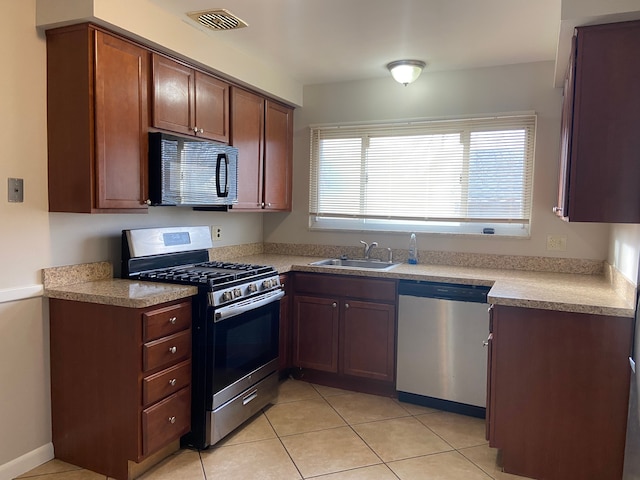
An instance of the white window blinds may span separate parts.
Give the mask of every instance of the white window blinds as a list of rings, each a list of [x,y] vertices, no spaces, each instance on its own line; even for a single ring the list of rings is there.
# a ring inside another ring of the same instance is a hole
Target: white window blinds
[[[371,230],[411,230],[480,233],[486,228],[493,228],[495,232],[513,235],[528,235],[531,209],[536,118],[533,114],[474,119],[415,122],[396,124],[349,126],[320,126],[311,128],[310,221],[312,228]]]

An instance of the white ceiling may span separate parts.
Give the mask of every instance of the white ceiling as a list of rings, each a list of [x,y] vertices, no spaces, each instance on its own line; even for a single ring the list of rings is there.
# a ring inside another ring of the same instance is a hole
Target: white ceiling
[[[228,31],[207,31],[208,36],[232,44],[238,49],[278,66],[304,85],[380,77],[388,75],[385,65],[392,60],[415,59],[426,61],[428,71],[438,71],[555,60],[560,22],[560,0],[150,0],[196,28],[205,29],[186,16],[186,12],[224,7],[248,23],[250,27]]]

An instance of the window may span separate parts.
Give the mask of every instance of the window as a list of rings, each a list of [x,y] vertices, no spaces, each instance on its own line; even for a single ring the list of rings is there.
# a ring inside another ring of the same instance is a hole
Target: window
[[[414,231],[477,234],[492,231],[497,235],[528,236],[530,227],[536,115],[515,115],[487,118],[411,122],[388,124],[311,126],[310,227],[316,229],[371,231]]]

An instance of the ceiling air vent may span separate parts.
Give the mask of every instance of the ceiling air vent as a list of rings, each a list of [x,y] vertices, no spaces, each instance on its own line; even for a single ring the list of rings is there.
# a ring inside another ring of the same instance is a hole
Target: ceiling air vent
[[[206,10],[187,13],[188,16],[200,24],[208,28],[215,30],[231,30],[246,27],[249,25],[241,19],[237,17],[226,9],[215,9],[213,10]]]

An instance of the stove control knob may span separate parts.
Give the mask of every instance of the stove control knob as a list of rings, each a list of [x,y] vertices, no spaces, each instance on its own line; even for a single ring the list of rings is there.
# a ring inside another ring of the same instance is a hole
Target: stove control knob
[[[249,284],[248,288],[248,292],[251,293],[255,293],[257,290],[257,285],[255,284]]]
[[[264,280],[263,285],[264,288],[271,288],[272,284],[272,280],[270,279],[266,279],[268,280]]]
[[[242,296],[242,292],[240,288],[236,288],[233,290],[233,294],[234,298],[238,298]]]
[[[233,296],[232,291],[226,291],[222,293],[221,297],[223,301],[228,301],[233,299]]]

